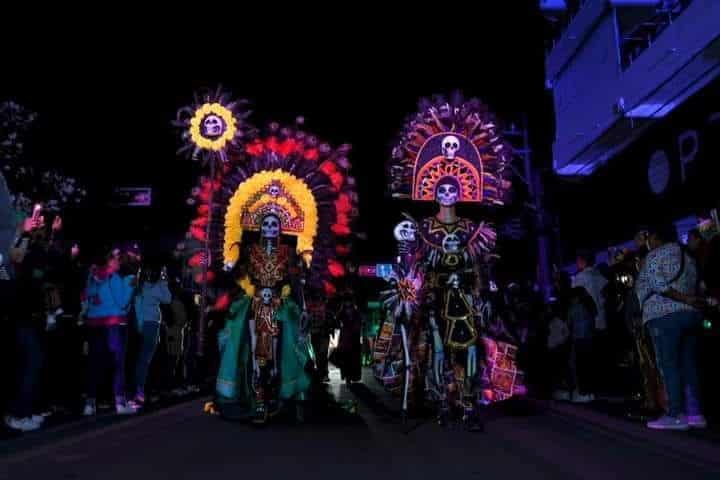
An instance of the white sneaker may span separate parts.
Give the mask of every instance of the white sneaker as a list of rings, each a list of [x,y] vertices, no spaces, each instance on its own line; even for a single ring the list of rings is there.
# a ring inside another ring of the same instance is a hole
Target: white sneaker
[[[92,416],[96,415],[96,405],[88,402],[89,403],[86,403],[83,411],[83,415],[86,416]]]
[[[116,413],[119,415],[132,415],[137,413],[136,409],[135,409],[130,405],[127,403],[117,403],[116,406]]]
[[[690,427],[687,420],[684,416],[672,417],[666,415],[656,420],[648,422],[647,425],[648,428],[658,430],[679,430],[684,431],[689,429]]]
[[[703,415],[687,415],[687,421],[688,425],[692,428],[703,429],[707,427],[707,421]]]
[[[589,403],[595,400],[595,398],[593,394],[582,395],[577,392],[573,392],[572,397],[572,403]]]
[[[40,424],[34,422],[30,417],[21,419],[14,417],[7,416],[5,419],[5,423],[9,428],[23,432],[28,432],[40,429]]]
[[[44,422],[46,418],[44,415],[32,415],[30,418],[33,422],[39,424],[37,425],[42,425]]]
[[[571,397],[569,392],[564,390],[558,390],[554,392],[553,393],[552,397],[554,400],[561,401],[570,401]]]

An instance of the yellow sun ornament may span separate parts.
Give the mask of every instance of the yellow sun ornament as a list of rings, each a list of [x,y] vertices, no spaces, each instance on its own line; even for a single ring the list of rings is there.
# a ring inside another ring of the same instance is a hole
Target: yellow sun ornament
[[[225,107],[219,103],[205,103],[198,108],[190,121],[190,129],[189,129],[191,140],[197,147],[204,150],[219,151],[225,149],[228,143],[233,140],[237,132],[236,120],[233,115],[232,111]],[[222,120],[223,124],[222,133],[216,137],[207,136],[203,134],[203,123],[211,114]]]

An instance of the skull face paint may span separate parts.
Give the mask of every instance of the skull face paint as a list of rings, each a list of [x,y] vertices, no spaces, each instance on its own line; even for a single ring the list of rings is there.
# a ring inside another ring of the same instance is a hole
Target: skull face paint
[[[260,293],[261,293],[261,297],[264,305],[269,305],[272,299],[272,289],[268,288],[263,288]]]
[[[280,221],[278,217],[274,215],[266,215],[263,219],[261,225],[261,234],[262,238],[267,239],[275,239],[279,237],[280,233]]]
[[[459,139],[456,136],[450,135],[443,137],[441,144],[442,152],[446,159],[450,160],[454,159],[459,149],[460,145]]]
[[[459,201],[460,190],[458,182],[451,178],[447,177],[440,180],[436,189],[436,200],[442,207],[452,207]]]
[[[204,137],[214,139],[220,137],[224,132],[225,128],[225,124],[222,118],[214,114],[208,114],[204,119],[202,125],[202,133]]]
[[[450,233],[445,236],[442,243],[442,248],[445,253],[457,253],[460,249],[460,240],[458,236],[454,233]]]
[[[416,239],[417,226],[410,220],[404,220],[397,225],[394,230],[394,236],[397,241],[414,242]]]

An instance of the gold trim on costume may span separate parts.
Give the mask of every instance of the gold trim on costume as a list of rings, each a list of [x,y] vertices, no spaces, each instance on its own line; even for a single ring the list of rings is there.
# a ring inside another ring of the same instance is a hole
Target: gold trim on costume
[[[444,298],[443,317],[447,321],[445,344],[448,348],[455,349],[466,349],[477,342],[477,332],[473,322],[473,309],[462,292],[458,293],[469,314],[457,317],[450,315],[448,310],[450,299],[451,291],[450,289],[445,292]],[[471,338],[467,342],[461,343],[452,341],[454,331],[458,322],[464,323],[471,334]]]

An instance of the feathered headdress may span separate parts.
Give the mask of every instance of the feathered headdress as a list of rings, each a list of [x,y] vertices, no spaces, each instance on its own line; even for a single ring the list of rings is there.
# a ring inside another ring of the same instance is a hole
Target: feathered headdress
[[[393,197],[424,201],[434,201],[437,186],[449,178],[460,188],[459,201],[501,205],[511,184],[506,178],[506,165],[510,162],[512,154],[510,145],[503,140],[498,127],[485,105],[477,99],[465,100],[457,93],[449,100],[439,96],[420,102],[418,113],[407,121],[392,154],[392,158],[388,165],[389,191]]]
[[[350,253],[351,225],[358,212],[354,178],[349,175],[350,163],[347,157],[351,146],[345,145],[335,148],[295,128],[281,128],[276,124],[271,124],[265,133],[255,135],[239,148],[228,150],[227,161],[215,179],[203,178],[200,186],[194,189],[191,203],[197,205],[197,217],[191,225],[191,237],[205,242],[209,214],[212,207],[212,222],[209,229],[211,250],[210,271],[238,262],[244,232],[258,230],[259,220],[271,213],[280,219],[282,233],[297,237],[297,253],[302,256],[309,268],[311,285],[324,288],[328,295],[335,293],[335,280],[345,275],[343,258]],[[204,252],[198,252],[189,259],[197,266],[202,266]],[[208,204],[211,189],[215,189],[212,206]]]

